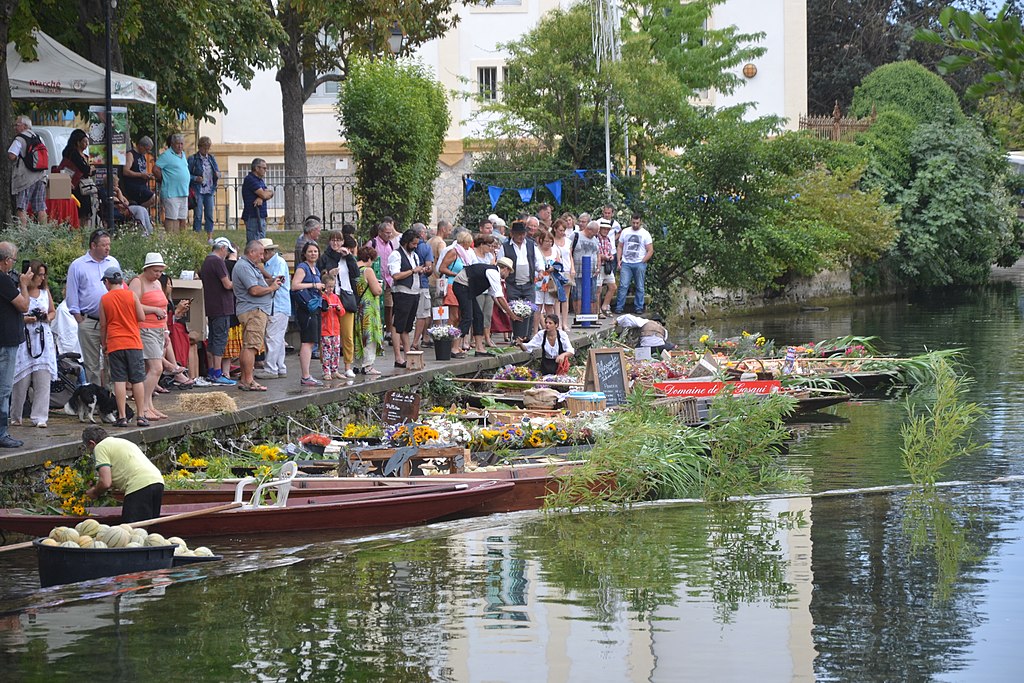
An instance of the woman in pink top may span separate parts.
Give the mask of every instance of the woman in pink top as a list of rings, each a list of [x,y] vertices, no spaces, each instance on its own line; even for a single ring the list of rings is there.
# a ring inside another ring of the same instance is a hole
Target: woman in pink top
[[[153,252],[147,254],[141,275],[130,282],[129,287],[138,297],[145,313],[145,320],[139,323],[146,367],[146,377],[144,382],[143,417],[149,420],[166,419],[167,415],[157,410],[153,403],[153,396],[163,368],[163,359],[167,336],[167,324],[168,302],[160,280],[166,266],[160,254]]]

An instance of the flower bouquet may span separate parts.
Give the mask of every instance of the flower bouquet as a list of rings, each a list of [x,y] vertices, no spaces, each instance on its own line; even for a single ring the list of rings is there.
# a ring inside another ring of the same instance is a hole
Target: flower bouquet
[[[496,387],[516,389],[521,389],[529,385],[524,385],[520,382],[527,382],[536,381],[540,376],[540,374],[528,367],[509,364],[497,370],[493,378]]]
[[[461,336],[461,332],[458,327],[456,327],[449,325],[436,325],[427,329],[428,334],[435,340],[452,339],[457,338]]]
[[[532,302],[524,300],[511,300],[509,304],[511,311],[516,315],[522,318],[527,318],[538,310],[536,304]]]

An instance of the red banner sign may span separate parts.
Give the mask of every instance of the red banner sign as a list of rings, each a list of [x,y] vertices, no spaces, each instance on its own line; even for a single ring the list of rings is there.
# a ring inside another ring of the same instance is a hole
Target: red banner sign
[[[687,381],[685,382],[660,382],[654,384],[654,388],[669,397],[691,397],[700,398],[716,396],[727,384],[723,381]],[[729,385],[733,387],[733,394],[754,394],[765,395],[778,392],[781,388],[781,382],[777,380],[769,380],[765,381],[744,381],[730,382]]]

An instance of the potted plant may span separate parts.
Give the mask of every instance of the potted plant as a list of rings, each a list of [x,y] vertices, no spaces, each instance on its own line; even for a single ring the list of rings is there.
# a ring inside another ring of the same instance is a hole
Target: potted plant
[[[432,326],[427,330],[434,342],[434,351],[436,360],[441,361],[447,361],[451,359],[453,341],[462,335],[459,328],[446,324]]]
[[[303,448],[310,452],[323,456],[325,452],[326,447],[330,444],[331,440],[328,436],[317,433],[312,433],[302,436],[299,441]]]
[[[521,319],[512,319],[513,337],[518,340],[527,340],[530,336],[532,315],[537,311],[537,307],[535,303],[524,300],[514,300],[509,302],[509,306],[512,312]]]

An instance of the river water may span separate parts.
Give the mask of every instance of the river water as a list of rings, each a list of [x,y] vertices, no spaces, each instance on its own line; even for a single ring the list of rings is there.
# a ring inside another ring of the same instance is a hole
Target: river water
[[[226,561],[142,578],[105,580],[39,591],[32,553],[0,555],[0,668],[4,680],[75,680],[548,681],[1018,681],[1024,668],[1024,486],[1013,481],[943,487],[932,497],[907,491],[819,498],[806,496],[716,505],[652,505],[613,514],[548,515],[522,512],[359,538],[297,537],[210,541]],[[970,395],[989,411],[978,432],[984,449],[949,466],[943,479],[974,482],[1024,475],[1019,448],[1024,430],[1021,284],[1013,272],[1005,281],[975,290],[812,313],[733,320],[711,325],[719,337],[755,330],[784,344],[853,334],[879,336],[886,351],[901,355],[959,346],[976,382]],[[808,492],[907,483],[900,465],[899,427],[906,414],[899,400],[862,400],[834,408],[813,424],[799,426],[786,463],[807,475]]]

